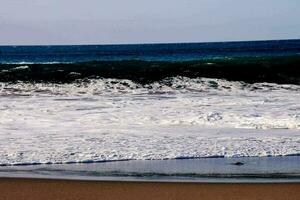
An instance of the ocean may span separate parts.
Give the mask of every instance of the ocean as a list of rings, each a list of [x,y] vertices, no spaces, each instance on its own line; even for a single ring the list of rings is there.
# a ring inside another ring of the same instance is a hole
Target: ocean
[[[106,45],[56,46],[0,46],[0,166],[48,164],[91,163],[114,161],[174,160],[187,159],[200,159],[293,156],[300,155],[300,40],[282,40],[280,41],[265,41],[173,44]]]

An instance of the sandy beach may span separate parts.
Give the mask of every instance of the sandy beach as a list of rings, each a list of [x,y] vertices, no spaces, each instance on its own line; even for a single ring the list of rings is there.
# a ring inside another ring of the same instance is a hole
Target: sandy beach
[[[104,199],[114,200],[121,199],[139,200],[162,199],[186,199],[221,200],[225,199],[238,200],[297,200],[300,198],[300,184],[218,184],[196,183],[172,183],[138,182],[114,182],[92,181],[56,180],[38,179],[25,179],[3,178],[0,181],[0,199],[3,200],[17,199],[44,200],[55,200],[61,199],[65,200]]]

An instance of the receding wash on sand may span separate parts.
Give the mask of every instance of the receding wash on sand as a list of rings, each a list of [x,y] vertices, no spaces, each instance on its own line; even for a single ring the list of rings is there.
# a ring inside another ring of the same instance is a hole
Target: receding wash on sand
[[[149,182],[174,182],[185,183],[189,182],[210,183],[298,183],[300,179],[299,156],[279,156],[275,157],[247,157],[225,158],[209,158],[187,159],[153,160],[134,160],[106,162],[55,164],[18,165],[10,166],[2,166],[0,173],[1,177],[12,178],[20,178],[53,179],[63,179],[95,181],[99,180],[104,181],[120,181]]]
[[[300,69],[300,40],[174,44],[55,46],[0,46],[0,166],[0,175],[7,177],[11,176],[24,177],[57,177],[104,180],[141,180],[214,181],[219,182],[228,181],[297,181],[299,176],[300,132]],[[272,163],[280,166],[284,162],[286,167],[274,167]],[[210,171],[206,169],[218,169]]]

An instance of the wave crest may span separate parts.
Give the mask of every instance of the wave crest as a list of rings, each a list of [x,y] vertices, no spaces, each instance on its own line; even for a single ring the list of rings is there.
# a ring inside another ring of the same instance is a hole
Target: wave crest
[[[56,84],[58,83],[38,83],[22,82],[10,83],[0,82],[0,96],[15,95],[23,95],[27,96],[38,95],[74,95],[78,96],[87,95],[103,95],[107,94],[109,95],[118,94],[122,95],[127,94],[164,94],[187,93],[210,92],[219,92],[236,93],[255,92],[278,91],[300,91],[300,86],[298,85],[283,84],[261,83],[250,84],[243,82],[233,81],[229,81],[221,79],[199,78],[177,77],[172,77],[148,84],[142,84],[126,79],[90,79],[78,80],[72,83]]]
[[[241,81],[249,83],[266,82],[284,84],[300,84],[300,69],[299,71],[300,56],[280,56],[276,57],[248,57],[198,60],[199,61],[149,61],[135,60],[113,61],[99,61],[75,63],[53,63],[17,64],[0,64],[0,82],[14,82],[18,81],[35,82],[41,82],[64,83],[76,81],[78,79],[92,79],[105,78],[128,79],[141,84],[147,84],[162,80],[168,77],[172,77],[183,76],[191,78],[197,78],[201,77],[223,79],[231,81]]]

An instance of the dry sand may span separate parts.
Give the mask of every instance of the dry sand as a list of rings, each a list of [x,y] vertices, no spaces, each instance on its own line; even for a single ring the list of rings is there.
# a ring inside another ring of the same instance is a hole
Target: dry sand
[[[1,178],[0,181],[0,200],[24,200],[28,199],[33,200],[77,200],[81,199],[94,200],[94,199],[109,200],[126,199],[131,200],[174,199],[187,200],[191,199],[212,200],[279,200],[300,200],[300,184],[222,184],[200,183],[160,183],[138,182],[115,182],[93,181],[56,180],[34,179]]]

